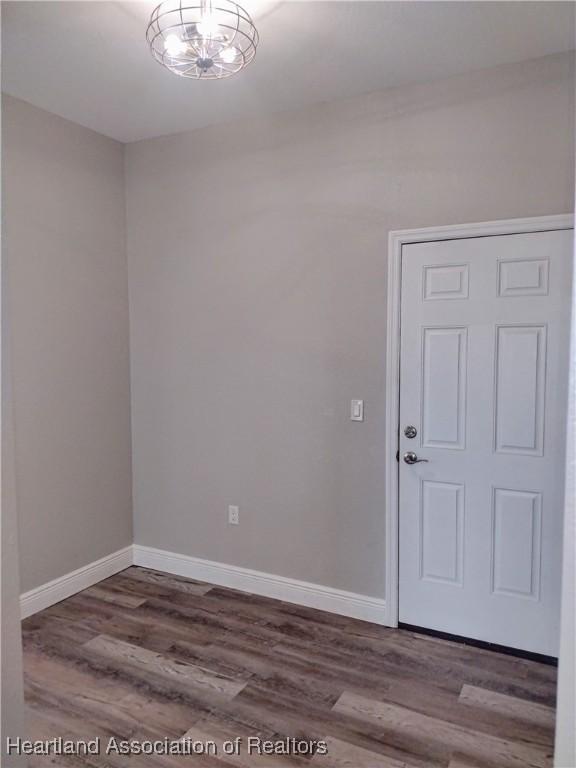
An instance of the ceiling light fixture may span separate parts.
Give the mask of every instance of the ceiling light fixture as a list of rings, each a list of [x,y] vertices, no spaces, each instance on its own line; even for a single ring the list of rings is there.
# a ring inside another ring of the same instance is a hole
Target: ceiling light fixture
[[[191,0],[197,4],[190,5],[187,0],[166,0],[156,7],[152,13],[146,35],[153,57],[164,66],[179,76],[197,79],[220,79],[231,76],[242,69],[254,59],[258,42],[258,33],[248,13],[233,0]]]

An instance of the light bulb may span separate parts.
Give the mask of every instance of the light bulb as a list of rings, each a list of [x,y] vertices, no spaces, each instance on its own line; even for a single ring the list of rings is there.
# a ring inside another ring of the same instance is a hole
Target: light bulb
[[[238,54],[238,50],[234,47],[229,47],[222,50],[219,55],[222,60],[226,63],[233,63],[236,59]]]
[[[187,46],[176,34],[171,34],[166,37],[164,43],[164,47],[167,53],[171,56],[177,56],[185,51]]]
[[[202,17],[201,21],[197,23],[197,29],[203,38],[215,37],[219,30],[219,24],[213,13],[207,13]]]

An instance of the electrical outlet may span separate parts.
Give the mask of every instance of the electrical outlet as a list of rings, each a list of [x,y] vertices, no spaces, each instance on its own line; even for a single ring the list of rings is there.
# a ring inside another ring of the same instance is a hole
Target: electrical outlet
[[[239,525],[239,506],[228,506],[228,523],[232,525]]]

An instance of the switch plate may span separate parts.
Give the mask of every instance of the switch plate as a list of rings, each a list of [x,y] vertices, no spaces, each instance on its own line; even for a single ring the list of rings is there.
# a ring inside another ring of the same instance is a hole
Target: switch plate
[[[364,421],[364,404],[363,400],[351,399],[350,419],[354,421]]]
[[[228,506],[228,520],[229,524],[234,525],[239,525],[239,506]]]

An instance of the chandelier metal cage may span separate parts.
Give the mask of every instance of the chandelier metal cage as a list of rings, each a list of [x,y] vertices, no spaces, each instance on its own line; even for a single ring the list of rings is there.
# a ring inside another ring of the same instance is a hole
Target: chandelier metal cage
[[[193,4],[186,0],[166,0],[156,7],[152,13],[146,34],[146,38],[153,56],[158,62],[180,77],[199,79],[221,79],[231,76],[243,69],[254,59],[259,40],[258,33],[249,14],[233,0],[192,0]]]

